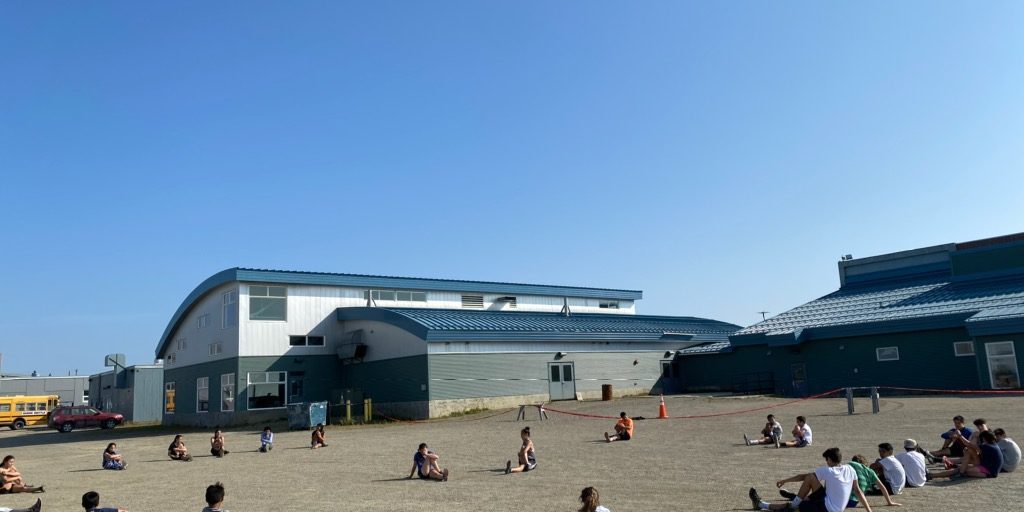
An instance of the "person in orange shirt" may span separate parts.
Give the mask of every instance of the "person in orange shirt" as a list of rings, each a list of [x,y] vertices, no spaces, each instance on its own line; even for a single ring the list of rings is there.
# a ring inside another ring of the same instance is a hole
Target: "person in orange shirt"
[[[616,432],[616,435],[611,435],[607,432],[603,433],[607,442],[630,440],[633,436],[634,424],[633,420],[627,416],[626,412],[620,412],[620,418],[614,427]]]

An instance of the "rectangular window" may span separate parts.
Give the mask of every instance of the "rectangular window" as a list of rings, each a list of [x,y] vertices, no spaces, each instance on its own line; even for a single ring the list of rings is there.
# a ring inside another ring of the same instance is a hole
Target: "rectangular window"
[[[210,344],[209,349],[209,355],[212,356],[220,355],[222,352],[222,342],[215,342]]]
[[[900,359],[898,349],[898,347],[880,347],[876,349],[876,360],[880,362],[891,361],[897,361]]]
[[[0,413],[6,412],[10,412],[11,408],[11,404],[0,404]]]
[[[427,296],[426,292],[410,292],[410,300],[413,302],[427,302]]]
[[[619,301],[599,301],[599,309],[619,309]]]
[[[285,389],[287,377],[287,372],[248,372],[247,379],[248,410],[258,409],[279,408],[285,407]]]
[[[287,316],[287,291],[286,287],[280,286],[272,286],[249,285],[249,320],[285,321]]]
[[[209,412],[209,377],[202,377],[197,379],[196,384],[197,393],[196,412]]]
[[[164,409],[165,413],[170,414],[175,413],[175,382],[165,382]]]
[[[222,399],[221,410],[223,412],[234,412],[235,390],[235,373],[230,373],[221,375],[221,395]]]
[[[483,309],[483,296],[479,295],[461,295],[463,308],[479,309]]]
[[[324,346],[325,342],[325,336],[313,336],[315,335],[305,336],[293,335],[289,337],[289,346]]]
[[[372,298],[375,301],[388,301],[411,302],[427,302],[426,292],[421,292],[398,290],[374,290],[369,292],[364,292],[364,299]]]
[[[169,365],[176,363],[176,354],[174,353],[169,353],[165,359],[165,363]]]
[[[176,341],[177,349],[179,351],[183,350],[187,347],[186,340],[185,338],[180,338]]]
[[[208,326],[209,316],[209,314],[203,314],[198,317],[197,322],[197,328],[200,329],[204,328]]]
[[[975,355],[974,343],[970,341],[966,341],[962,342],[954,342],[954,353],[956,357],[966,357]]]
[[[238,324],[237,290],[232,290],[222,294],[222,328],[236,327]]]
[[[993,389],[1011,389],[1020,387],[1020,382],[1015,352],[1014,342],[1010,341],[1004,342],[993,342],[985,344],[987,358],[990,375],[990,381]]]

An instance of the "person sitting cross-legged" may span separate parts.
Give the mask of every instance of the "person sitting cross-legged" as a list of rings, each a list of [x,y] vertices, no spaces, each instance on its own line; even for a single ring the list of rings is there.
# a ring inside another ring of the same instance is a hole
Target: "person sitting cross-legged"
[[[782,503],[769,503],[762,500],[755,488],[750,488],[748,494],[754,510],[781,510],[796,509],[802,512],[841,512],[850,504],[851,490],[855,494],[868,512],[872,509],[859,485],[855,470],[851,466],[842,463],[842,456],[839,448],[833,447],[822,452],[826,465],[818,468],[811,473],[801,474],[776,482],[776,486],[781,489],[788,482],[801,482],[800,491],[789,501]],[[889,502],[894,506],[900,505]]]
[[[782,425],[775,418],[773,414],[769,414],[765,425],[761,431],[761,438],[749,439],[746,434],[743,435],[745,443],[748,445],[769,444],[773,444],[777,447],[779,447],[783,430]]]
[[[990,431],[985,431],[978,435],[981,443],[979,447],[972,444],[965,445],[964,456],[961,460],[959,467],[927,474],[929,479],[940,478],[957,478],[961,477],[988,478],[997,478],[1003,464],[1003,455],[997,445],[994,433]]]

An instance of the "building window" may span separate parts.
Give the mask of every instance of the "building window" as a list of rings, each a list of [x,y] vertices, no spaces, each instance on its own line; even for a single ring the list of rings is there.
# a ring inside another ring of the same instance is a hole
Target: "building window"
[[[599,301],[599,309],[619,309],[619,301]]]
[[[235,373],[230,373],[221,375],[221,396],[222,398],[221,411],[226,412],[234,412],[235,388]]]
[[[215,342],[210,344],[209,349],[209,355],[212,356],[220,355],[222,352],[222,342]]]
[[[279,408],[285,407],[285,388],[287,377],[287,372],[248,372],[247,380],[248,410],[258,409]]]
[[[325,342],[325,336],[300,336],[294,335],[289,337],[289,346],[324,346]]]
[[[176,342],[177,350],[180,351],[184,350],[187,346],[186,339],[184,338],[179,338]]]
[[[175,382],[165,382],[164,405],[164,412],[167,414],[171,414],[175,412]]]
[[[461,295],[462,305],[463,308],[478,309],[483,309],[483,296],[479,295]]]
[[[203,314],[198,317],[197,322],[197,328],[200,329],[204,328],[208,326],[209,316],[209,314]]]
[[[252,320],[285,321],[287,309],[287,291],[286,287],[280,286],[271,286],[249,285],[249,318]]]
[[[167,354],[166,358],[165,359],[165,363],[169,365],[176,363],[176,354],[172,352],[172,353]]]
[[[899,354],[898,347],[880,347],[876,349],[876,360],[880,362],[891,361],[897,361],[900,359]]]
[[[197,395],[196,408],[197,413],[209,411],[209,377],[202,377],[197,379],[196,384]]]
[[[974,343],[970,341],[966,341],[962,342],[954,342],[954,353],[956,357],[966,357],[975,355]]]
[[[232,290],[222,294],[222,328],[236,327],[238,323],[237,290]]]
[[[373,290],[371,291],[364,291],[363,295],[364,299],[371,299],[377,301],[421,302],[427,302],[427,292],[406,291],[398,290]]]

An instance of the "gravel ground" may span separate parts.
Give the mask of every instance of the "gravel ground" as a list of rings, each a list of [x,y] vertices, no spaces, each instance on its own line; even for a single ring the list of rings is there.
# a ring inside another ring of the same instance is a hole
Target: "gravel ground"
[[[605,444],[602,435],[615,421],[548,412],[549,420],[539,421],[533,408],[527,421],[515,422],[516,410],[494,411],[430,422],[327,428],[329,448],[308,450],[309,432],[276,429],[275,449],[269,454],[257,453],[259,428],[226,432],[230,455],[220,460],[208,455],[209,431],[185,431],[186,441],[196,458],[190,463],[168,461],[164,453],[175,431],[161,428],[122,428],[112,431],[92,430],[61,434],[48,430],[0,431],[0,454],[14,454],[29,483],[45,483],[44,510],[76,511],[83,491],[97,490],[105,506],[117,506],[134,511],[199,511],[206,485],[218,480],[226,484],[228,510],[385,511],[423,509],[457,511],[575,510],[580,489],[593,485],[601,491],[602,503],[614,511],[704,510],[748,510],[747,488],[755,485],[765,497],[776,495],[772,482],[823,464],[820,454],[826,447],[840,446],[846,459],[857,453],[875,458],[877,442],[889,441],[900,449],[903,438],[915,438],[927,448],[939,448],[939,434],[951,427],[951,416],[980,417],[1024,440],[1022,397],[905,397],[882,399],[880,415],[872,415],[867,399],[857,399],[858,415],[847,416],[845,399],[821,399],[780,406],[784,400],[763,397],[727,398],[667,396],[669,415],[705,415],[768,407],[759,411],[699,419],[657,420],[657,397],[624,398],[609,402],[557,402],[555,408],[582,414],[616,416],[620,410],[650,419],[637,421],[635,440]],[[897,497],[904,510],[937,510],[952,507],[979,510],[1024,510],[1022,474],[1004,474],[996,480],[939,481]],[[814,431],[814,446],[798,450],[743,446],[741,433],[757,434],[768,412],[775,412],[788,431],[798,413],[806,416]],[[427,442],[451,471],[451,481],[439,483],[407,479],[415,449],[419,442]],[[540,467],[526,474],[503,475],[505,460],[514,458],[519,445],[518,429],[531,425]],[[110,440],[118,443],[130,466],[123,472],[99,470],[102,451]],[[35,495],[0,495],[0,507],[28,507]]]

